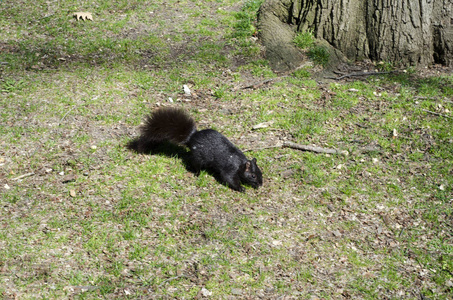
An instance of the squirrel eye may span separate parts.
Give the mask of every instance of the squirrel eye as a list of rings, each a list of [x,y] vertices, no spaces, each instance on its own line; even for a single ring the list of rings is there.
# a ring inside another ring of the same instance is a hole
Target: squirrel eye
[[[256,178],[256,175],[254,174],[251,175],[252,178]]]

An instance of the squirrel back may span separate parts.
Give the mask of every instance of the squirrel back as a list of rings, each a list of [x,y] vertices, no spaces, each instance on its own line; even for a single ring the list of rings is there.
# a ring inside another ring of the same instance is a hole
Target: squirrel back
[[[185,111],[175,108],[161,108],[146,117],[144,125],[140,129],[141,135],[136,139],[129,143],[128,147],[142,153],[150,152],[156,146],[164,142],[169,142],[188,146],[190,150],[190,154],[189,162],[198,174],[202,169],[207,169],[213,171],[218,175],[220,180],[234,190],[244,191],[241,183],[247,184],[257,188],[262,185],[262,173],[256,163],[256,159],[248,160],[245,155],[222,134],[212,129],[197,131],[195,122]]]

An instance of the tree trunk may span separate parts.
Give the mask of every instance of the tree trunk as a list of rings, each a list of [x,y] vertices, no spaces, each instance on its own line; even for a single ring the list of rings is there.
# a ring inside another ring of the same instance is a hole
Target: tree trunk
[[[271,12],[266,10],[275,10],[278,6],[280,10],[272,15],[281,22],[287,24],[293,32],[311,29],[316,38],[323,39],[346,55],[349,59],[356,60],[367,58],[377,61],[383,61],[392,62],[397,65],[413,65],[424,66],[435,63],[453,66],[453,0],[364,0],[266,0],[260,10],[258,25],[259,29],[265,29],[262,22],[270,18]],[[266,47],[266,37],[269,33],[264,31],[259,33]],[[288,8],[284,13],[282,7]]]
[[[291,9],[292,1],[290,0],[286,1],[272,0],[263,2],[258,13],[258,27],[259,37],[266,49],[266,58],[268,59],[273,70],[278,71],[283,71],[295,69],[302,62],[303,58],[301,51],[293,45],[292,40],[295,34],[295,29],[288,20],[288,15]]]

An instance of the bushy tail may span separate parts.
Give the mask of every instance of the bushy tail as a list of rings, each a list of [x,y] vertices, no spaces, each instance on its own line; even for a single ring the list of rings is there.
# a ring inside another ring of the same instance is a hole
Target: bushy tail
[[[186,112],[181,109],[175,108],[162,108],[157,110],[147,117],[144,124],[141,129],[141,134],[150,140],[157,142],[169,141],[178,144],[186,144],[192,135],[196,130],[196,126],[195,122]]]
[[[185,144],[189,141],[191,136],[196,132],[196,125],[194,120],[182,109],[167,107],[169,108],[161,108],[155,111],[146,117],[144,125],[140,128],[141,136],[127,144],[129,148],[142,153],[149,152],[157,145],[166,141],[177,144]]]

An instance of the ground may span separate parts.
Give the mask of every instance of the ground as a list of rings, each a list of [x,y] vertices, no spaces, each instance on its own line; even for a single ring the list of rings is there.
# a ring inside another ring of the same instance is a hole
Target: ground
[[[450,69],[437,66],[420,70],[413,66],[383,75],[347,77],[339,81],[319,74],[320,66],[308,65],[292,73],[274,74],[265,60],[253,24],[259,1],[112,1],[16,2],[0,3],[0,88],[0,295],[6,299],[191,298],[264,299],[452,299],[453,287],[452,191],[453,187],[453,79]],[[158,155],[144,155],[131,152],[124,146],[138,134],[138,127],[146,114],[162,105],[185,108],[196,120],[199,128],[214,128],[229,137],[248,157],[256,157],[264,175],[264,185],[257,190],[248,187],[245,193],[235,192],[219,183],[206,171],[197,176],[188,170],[181,159],[186,149],[174,147]],[[280,147],[284,141],[348,151],[348,155],[323,154]],[[345,68],[345,72],[391,70],[391,65],[366,62]],[[77,21],[71,14],[82,11],[92,12],[93,20]],[[183,85],[189,85],[191,96],[184,95]]]

